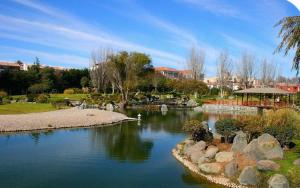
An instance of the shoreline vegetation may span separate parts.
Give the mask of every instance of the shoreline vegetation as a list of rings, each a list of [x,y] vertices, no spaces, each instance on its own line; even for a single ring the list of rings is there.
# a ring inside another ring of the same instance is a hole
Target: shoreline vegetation
[[[18,132],[23,131],[44,130],[66,128],[74,128],[85,127],[100,126],[104,126],[125,121],[132,121],[136,119],[130,118],[125,115],[120,113],[102,110],[94,109],[87,109],[69,108],[71,109],[66,109],[47,112],[32,113],[24,114],[0,115],[0,132]]]

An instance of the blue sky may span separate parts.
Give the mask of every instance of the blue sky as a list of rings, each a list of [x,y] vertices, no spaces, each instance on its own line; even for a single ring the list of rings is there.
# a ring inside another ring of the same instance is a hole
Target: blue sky
[[[166,66],[181,69],[186,68],[186,60],[189,49],[193,46],[197,46],[205,51],[206,57],[205,72],[207,76],[214,76],[216,69],[216,63],[220,51],[227,50],[236,64],[240,60],[241,53],[246,52],[256,55],[257,61],[267,58],[277,64],[281,74],[288,76],[294,76],[295,72],[291,71],[292,53],[286,57],[281,54],[273,56],[273,52],[280,40],[277,36],[278,28],[273,27],[276,22],[285,16],[299,15],[299,10],[292,4],[285,0],[156,0],[76,0],[70,1],[64,0],[1,0],[0,9],[0,60],[11,61],[21,60],[28,63],[32,63],[37,55],[40,59],[42,64],[47,64],[55,66],[74,67],[79,68],[88,66],[91,52],[105,46],[117,50],[139,51],[151,55],[154,66]],[[297,3],[298,0],[290,0]]]

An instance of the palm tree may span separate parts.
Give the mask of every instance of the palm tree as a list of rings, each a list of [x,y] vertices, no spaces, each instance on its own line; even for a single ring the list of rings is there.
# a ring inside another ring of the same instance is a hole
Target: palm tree
[[[281,52],[279,51],[284,50],[285,56],[286,56],[291,49],[295,49],[295,55],[293,59],[293,66],[292,68],[296,70],[298,76],[299,71],[300,57],[300,16],[293,16],[289,17],[286,17],[280,20],[274,27],[281,26],[278,36],[282,38],[281,42],[276,49],[275,53]]]

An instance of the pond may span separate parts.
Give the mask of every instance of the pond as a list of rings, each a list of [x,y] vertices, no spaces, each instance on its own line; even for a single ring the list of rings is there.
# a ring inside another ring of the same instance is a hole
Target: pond
[[[203,187],[208,188],[217,186],[212,185],[192,174],[186,169],[171,155],[171,151],[177,143],[184,139],[186,136],[181,129],[184,121],[188,119],[201,118],[203,114],[187,110],[169,110],[167,114],[163,115],[159,112],[151,112],[132,110],[125,113],[132,117],[136,117],[139,112],[142,116],[142,120],[140,123],[136,122],[129,122],[107,127],[71,129],[65,129],[53,131],[4,135],[0,135],[0,187],[7,188],[54,188],[65,187],[80,188],[84,187],[93,188],[135,187],[137,188],[170,187],[174,188],[179,187]],[[209,123],[211,127],[214,123],[216,116],[209,115]]]

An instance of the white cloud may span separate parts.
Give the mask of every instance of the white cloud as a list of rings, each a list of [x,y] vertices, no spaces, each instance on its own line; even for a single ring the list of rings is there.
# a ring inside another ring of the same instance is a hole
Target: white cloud
[[[86,24],[78,19],[58,9],[42,4],[37,1],[25,0],[14,0],[15,2],[43,13],[57,18],[56,23],[44,21],[38,21],[39,15],[36,20],[31,20],[23,18],[13,17],[4,15],[0,15],[0,37],[10,39],[42,45],[72,51],[77,51],[82,54],[89,55],[90,51],[102,46],[107,46],[121,50],[140,51],[148,54],[157,59],[165,60],[167,62],[180,62],[184,61],[184,58],[176,54],[152,48],[125,40],[117,36],[112,35],[107,32],[97,29],[90,25]],[[41,15],[42,18],[45,15]],[[64,57],[68,57],[65,54]],[[45,57],[49,58],[51,57],[47,56]]]
[[[291,3],[300,11],[300,1],[298,0],[286,0],[289,1]]]

